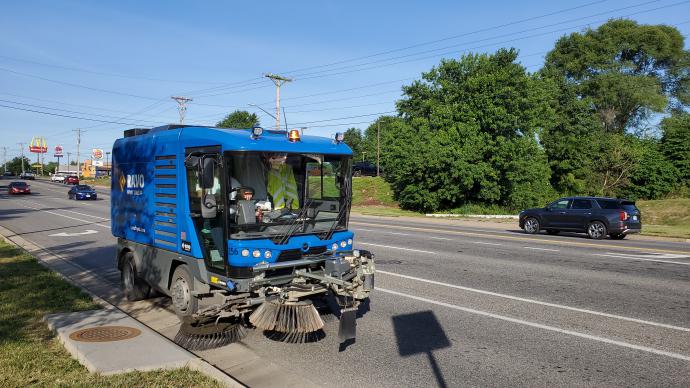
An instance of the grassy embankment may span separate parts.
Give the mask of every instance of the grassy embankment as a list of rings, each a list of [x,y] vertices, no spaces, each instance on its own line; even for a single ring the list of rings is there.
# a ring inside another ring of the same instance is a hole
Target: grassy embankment
[[[642,212],[643,228],[643,234],[648,235],[684,238],[690,238],[690,198],[680,198],[682,199],[642,200],[635,202]],[[422,214],[400,209],[398,205],[393,199],[392,189],[383,179],[372,177],[355,177],[353,181],[353,212],[363,214],[390,216],[419,216]],[[460,208],[450,210],[443,213],[451,213],[460,216],[468,214],[517,214],[518,211],[507,209],[496,206],[490,206],[467,205]],[[508,222],[515,222],[513,219]]]
[[[90,297],[62,279],[56,274],[37,263],[35,259],[0,240],[0,315],[0,387],[52,386],[73,386],[166,387],[171,386],[188,387],[192,386],[213,387],[219,386],[216,382],[200,373],[186,369],[168,371],[138,372],[109,376],[93,375],[71,357],[41,320],[44,314],[95,309],[100,308]]]

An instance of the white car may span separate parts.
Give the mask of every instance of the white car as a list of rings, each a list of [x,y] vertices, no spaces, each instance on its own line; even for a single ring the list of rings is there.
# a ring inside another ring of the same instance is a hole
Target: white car
[[[51,177],[51,181],[56,182],[60,182],[62,183],[65,179],[65,175],[61,174],[53,174]]]

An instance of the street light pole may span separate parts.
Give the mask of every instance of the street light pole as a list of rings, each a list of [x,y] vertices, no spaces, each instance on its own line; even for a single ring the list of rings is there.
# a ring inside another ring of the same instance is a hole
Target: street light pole
[[[24,165],[24,147],[25,143],[17,143],[19,144],[21,148],[20,147],[21,153],[21,160],[22,174],[26,173],[25,172]]]
[[[110,156],[111,152],[106,152],[107,160],[107,166],[108,175],[110,176],[112,173],[112,167],[110,165]]]

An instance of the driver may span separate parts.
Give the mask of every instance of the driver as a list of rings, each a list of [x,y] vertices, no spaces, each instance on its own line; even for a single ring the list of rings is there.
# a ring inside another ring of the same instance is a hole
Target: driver
[[[267,191],[272,200],[273,209],[276,210],[299,208],[299,198],[297,186],[292,167],[287,164],[287,154],[283,153],[275,153],[268,156],[268,160],[270,167],[267,178]]]

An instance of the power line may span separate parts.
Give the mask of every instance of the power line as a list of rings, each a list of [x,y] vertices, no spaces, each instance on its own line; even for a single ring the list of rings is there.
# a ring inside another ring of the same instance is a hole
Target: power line
[[[45,106],[30,104],[9,100],[0,99],[0,102],[8,103],[36,108],[52,110],[64,112],[68,113],[72,113],[84,115],[88,115],[100,117],[111,118],[117,118],[117,116],[105,115],[92,113],[88,113],[76,111],[62,109],[49,107]],[[140,120],[143,122],[159,123],[161,121],[147,120]]]
[[[22,72],[17,71],[0,67],[0,71],[3,71],[23,76],[37,79],[58,84],[70,86],[100,92],[143,99],[152,100],[156,100],[156,98],[149,97],[143,96],[127,93],[92,87],[84,85],[51,79],[44,77]]]
[[[441,42],[488,31],[502,28],[559,14],[572,11],[608,1],[609,0],[600,0],[581,5],[560,10],[548,13],[498,25],[468,32],[448,37],[416,44],[400,48],[375,53],[359,57],[342,60],[325,64],[317,65],[283,72],[291,74],[319,68],[329,67],[334,65],[352,62],[392,53]],[[244,83],[252,81],[251,85],[258,84],[258,82],[252,82],[258,80],[255,77],[244,82],[238,82],[227,85],[236,87],[245,86]],[[199,93],[212,90],[222,90],[224,86],[191,92],[187,92],[190,94]]]
[[[56,68],[77,72],[87,73],[97,75],[122,78],[140,80],[144,80],[160,82],[178,83],[197,84],[202,84],[219,85],[219,82],[199,81],[174,80],[140,76],[127,75],[114,73],[102,72],[85,69],[45,63],[29,60],[0,55],[0,58],[9,59],[7,60],[33,64],[41,66]]]
[[[59,114],[51,112],[47,112],[10,106],[0,104],[0,107],[17,110],[47,115],[61,117],[90,121],[106,123],[126,125],[137,126],[146,126],[139,123],[131,123],[102,120],[75,116]]]

